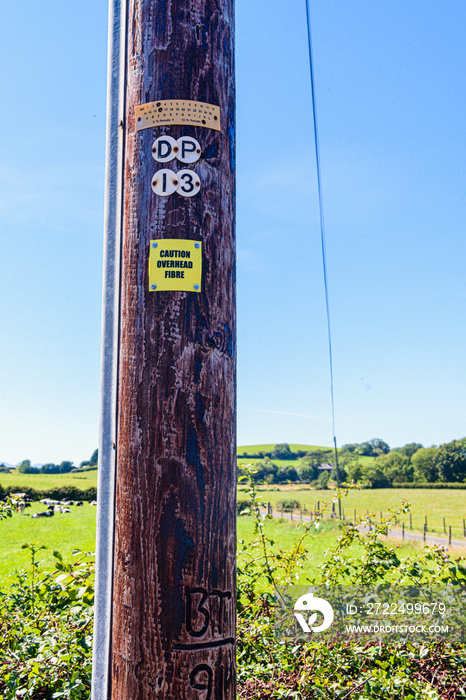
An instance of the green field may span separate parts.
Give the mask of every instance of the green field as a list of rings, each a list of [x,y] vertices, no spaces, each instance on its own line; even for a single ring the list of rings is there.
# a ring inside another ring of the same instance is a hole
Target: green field
[[[83,490],[88,488],[97,486],[97,470],[92,470],[80,472],[72,472],[65,474],[19,474],[16,469],[8,473],[0,473],[0,485],[6,489],[16,486],[23,488],[29,487],[39,490],[45,490],[50,488],[59,487],[70,485]]]
[[[8,581],[8,575],[19,569],[27,567],[30,560],[30,552],[21,548],[24,543],[47,547],[45,551],[41,552],[39,557],[43,564],[43,569],[53,569],[52,551],[57,550],[68,558],[71,554],[73,549],[80,549],[84,551],[95,551],[96,507],[90,506],[86,504],[82,507],[71,507],[71,513],[56,513],[53,517],[33,519],[32,514],[36,512],[46,510],[46,505],[35,503],[29,508],[25,509],[22,515],[15,513],[13,517],[0,521],[0,586]]]
[[[264,445],[237,446],[237,456],[240,457],[243,453],[252,454],[257,454],[261,452],[265,453],[270,452],[274,449],[275,445],[273,444],[268,444]],[[314,451],[323,450],[325,451],[332,448],[328,448],[319,446],[306,445],[290,444],[289,447],[292,452],[303,451]]]
[[[52,552],[57,549],[68,561],[73,550],[95,551],[96,508],[88,505],[79,508],[71,507],[72,512],[67,514],[56,513],[52,518],[32,519],[32,513],[47,509],[41,504],[34,504],[31,508],[26,509],[22,515],[15,513],[12,518],[0,522],[0,588],[8,585],[9,577],[17,570],[28,568],[30,561],[30,551],[21,548],[24,543],[47,547],[38,556],[43,570],[51,570],[54,562]],[[303,576],[315,574],[323,558],[324,551],[334,543],[339,532],[338,524],[333,522],[325,522],[316,530],[313,526],[311,535],[307,541],[308,556]],[[267,535],[275,542],[275,551],[289,549],[301,534],[301,530],[294,524],[277,520],[266,522]],[[242,548],[241,541],[250,542],[254,537],[254,523],[252,517],[242,515],[238,520],[238,551]],[[423,550],[420,544],[410,544],[403,545],[402,553],[406,556]],[[240,567],[244,558],[239,557]],[[353,552],[359,551],[354,547]]]
[[[67,557],[75,547],[86,551],[95,549],[96,508],[86,505],[82,508],[73,508],[70,514],[56,514],[53,518],[31,519],[32,512],[46,509],[40,504],[33,504],[32,508],[25,509],[23,515],[16,514],[10,519],[0,522],[0,582],[9,572],[28,565],[28,553],[20,548],[23,543],[34,543],[48,547],[41,555],[47,568],[52,565],[52,550],[57,549]],[[446,519],[446,526],[451,525],[453,538],[463,540],[463,519],[466,515],[465,491],[456,490],[402,489],[351,489],[342,502],[343,514],[352,519],[356,508],[356,515],[364,515],[367,510],[387,517],[390,509],[397,509],[404,498],[411,503],[413,529],[421,531],[427,514],[429,532],[443,533],[442,517]],[[14,485],[21,488],[32,487],[41,490],[59,486],[71,485],[84,489],[97,485],[97,470],[84,472],[57,475],[5,473],[0,474],[0,483],[5,489]],[[259,494],[265,503],[270,502],[276,510],[278,501],[293,498],[300,502],[302,507],[312,511],[319,500],[321,506],[333,496],[330,490],[316,490],[308,486],[296,485],[257,486]],[[324,524],[320,532],[315,532],[310,543],[310,561],[320,561],[324,550],[335,538],[334,524]],[[274,521],[267,524],[278,546],[286,549],[296,535],[296,526],[290,523]],[[249,539],[252,535],[253,525],[250,518],[240,517],[238,523],[238,539]],[[247,499],[245,487],[239,486],[238,499]],[[237,450],[267,449],[274,446],[260,445]],[[402,517],[405,527],[409,528],[409,515]],[[410,545],[415,549],[422,550],[422,545]],[[292,449],[311,447],[291,445]]]

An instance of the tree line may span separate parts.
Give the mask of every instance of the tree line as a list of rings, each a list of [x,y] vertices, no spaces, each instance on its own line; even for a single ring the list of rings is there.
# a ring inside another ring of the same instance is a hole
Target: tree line
[[[29,459],[24,459],[18,467],[18,472],[22,474],[58,474],[69,473],[77,468],[72,461],[66,460],[62,461],[60,464],[50,463],[44,464],[39,467],[34,467]],[[98,463],[98,450],[96,449],[93,453],[88,461],[80,462],[79,469],[96,468]],[[11,470],[4,465],[0,465],[0,471],[9,471]]]
[[[410,443],[402,447],[392,449],[388,451],[377,455],[370,464],[360,465],[354,452],[348,451],[345,445],[342,449],[342,466],[346,473],[347,480],[374,488],[391,486],[401,483],[423,483],[427,484],[440,483],[466,483],[466,437],[436,446],[426,447],[418,443]]]
[[[437,446],[425,447],[419,443],[411,443],[391,449],[386,442],[377,437],[366,442],[346,444],[338,451],[338,475],[340,483],[352,483],[368,488],[384,488],[404,484],[437,484],[448,483],[455,484],[466,483],[466,438],[456,440]],[[287,443],[277,445],[268,453],[263,452],[256,455],[242,453],[242,457],[262,460],[255,464],[255,481],[273,484],[298,482],[314,485],[319,488],[326,488],[330,480],[336,481],[335,454],[332,449],[315,450],[306,452],[292,452]],[[288,465],[277,464],[274,460],[291,461]],[[240,465],[238,472],[239,477],[245,474]]]

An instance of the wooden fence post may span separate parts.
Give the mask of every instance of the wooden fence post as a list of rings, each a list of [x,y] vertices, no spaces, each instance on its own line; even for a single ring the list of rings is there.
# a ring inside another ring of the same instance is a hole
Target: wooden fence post
[[[199,695],[227,700],[235,699],[235,551],[236,429],[235,406],[236,380],[235,256],[235,172],[234,21],[234,0],[129,0],[125,45],[125,114],[119,127],[124,135],[120,327],[114,557],[110,700],[189,699]]]

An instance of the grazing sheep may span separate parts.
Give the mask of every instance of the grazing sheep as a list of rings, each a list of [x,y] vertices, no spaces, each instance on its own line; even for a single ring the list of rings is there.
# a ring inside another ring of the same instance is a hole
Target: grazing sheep
[[[65,513],[70,513],[71,511],[70,509],[60,505],[55,505],[54,507],[53,505],[54,512]]]
[[[52,510],[47,510],[47,511],[36,513],[32,515],[32,518],[36,518],[49,517],[54,516],[54,511]]]

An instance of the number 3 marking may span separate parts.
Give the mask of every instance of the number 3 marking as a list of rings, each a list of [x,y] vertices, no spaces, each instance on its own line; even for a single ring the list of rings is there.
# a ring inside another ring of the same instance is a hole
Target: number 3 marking
[[[200,180],[198,176],[194,171],[187,169],[178,172],[179,183],[176,191],[181,195],[185,197],[191,197],[197,194],[200,190]]]

